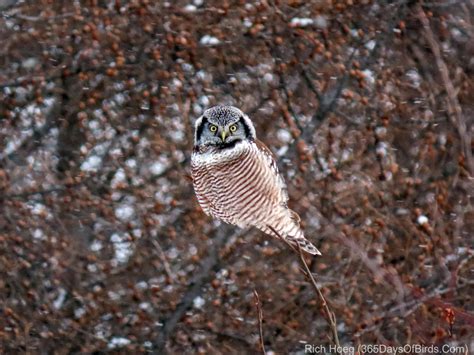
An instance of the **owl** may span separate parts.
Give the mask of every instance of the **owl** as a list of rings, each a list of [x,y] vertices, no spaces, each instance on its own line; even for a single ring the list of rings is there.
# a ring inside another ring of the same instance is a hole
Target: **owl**
[[[271,151],[260,141],[256,138],[256,131],[249,117],[237,108],[230,106],[216,106],[206,110],[195,122],[195,139],[191,162],[191,170],[194,188],[199,203],[206,214],[230,224],[236,225],[242,228],[253,226],[271,236],[282,238],[291,245],[314,255],[320,255],[319,250],[306,239],[300,226],[300,217],[287,206],[288,198],[285,182],[279,173],[275,159]]]

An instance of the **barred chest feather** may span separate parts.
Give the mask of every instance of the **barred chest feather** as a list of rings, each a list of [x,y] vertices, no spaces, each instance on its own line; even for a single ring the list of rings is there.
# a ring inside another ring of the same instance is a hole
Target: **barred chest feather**
[[[192,157],[192,171],[195,191],[199,202],[205,213],[229,223],[244,227],[252,224],[263,229],[270,219],[276,216],[280,218],[289,214],[286,205],[287,198],[285,185],[279,174],[270,151],[259,148],[262,143],[250,141],[241,141],[231,148],[221,150],[211,147],[202,148],[194,153]]]

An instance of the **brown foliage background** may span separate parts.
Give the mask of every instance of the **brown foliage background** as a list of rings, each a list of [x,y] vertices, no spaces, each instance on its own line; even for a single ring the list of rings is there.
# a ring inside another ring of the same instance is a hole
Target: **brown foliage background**
[[[292,208],[301,215],[307,235],[323,253],[310,264],[337,318],[341,344],[425,344],[474,346],[473,258],[474,232],[472,135],[474,118],[474,8],[471,1],[296,1],[101,1],[4,1],[0,2],[0,341],[4,352],[83,352],[121,350],[132,352],[252,352],[258,350],[258,319],[253,297],[256,288],[262,303],[265,348],[282,353],[303,351],[304,343],[329,344],[329,332],[319,300],[299,269],[298,257],[284,245],[257,232],[220,225],[203,214],[194,197],[188,167],[192,145],[194,120],[207,106],[224,103],[239,106],[254,119],[259,137],[277,154],[280,168],[288,184]]]

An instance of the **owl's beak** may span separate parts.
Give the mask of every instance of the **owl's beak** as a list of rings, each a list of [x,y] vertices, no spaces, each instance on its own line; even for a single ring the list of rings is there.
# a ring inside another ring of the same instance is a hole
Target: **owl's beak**
[[[221,132],[221,136],[222,142],[225,142],[226,137],[228,136],[228,132],[226,130],[222,130]]]

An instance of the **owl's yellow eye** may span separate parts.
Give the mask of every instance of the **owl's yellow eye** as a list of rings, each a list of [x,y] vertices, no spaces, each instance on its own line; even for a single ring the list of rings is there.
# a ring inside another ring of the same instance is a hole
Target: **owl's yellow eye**
[[[235,132],[237,129],[237,125],[235,124],[234,124],[229,127],[230,132]]]
[[[209,129],[210,129],[211,132],[216,132],[218,128],[216,125],[211,125]]]

